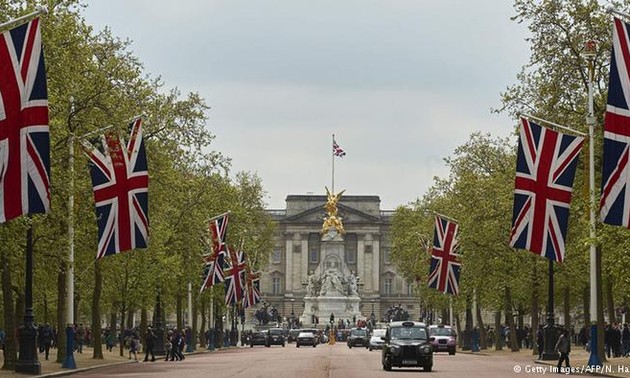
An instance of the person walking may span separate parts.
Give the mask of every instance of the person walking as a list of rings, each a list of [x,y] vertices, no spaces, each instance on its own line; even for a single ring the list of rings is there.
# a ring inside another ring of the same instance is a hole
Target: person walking
[[[154,349],[155,343],[155,335],[153,332],[151,327],[148,327],[144,340],[145,342],[145,355],[144,362],[148,362],[149,353],[151,356],[151,362],[155,361]]]
[[[539,325],[536,335],[537,340],[536,342],[538,350],[538,359],[542,361],[542,357],[544,349],[544,336],[543,329],[542,325]]]
[[[39,337],[40,339],[40,348],[42,352],[45,352],[45,360],[49,360],[49,353],[52,342],[53,336],[52,330],[49,324],[45,323],[41,329]]]
[[[569,356],[571,344],[568,330],[565,330],[559,338],[555,346],[555,351],[561,354],[560,355],[557,366],[558,368],[557,372],[560,373],[561,369],[562,362],[564,361],[568,372],[570,368]]]
[[[630,352],[630,328],[629,328],[627,323],[623,325],[621,340],[622,342],[622,352],[624,357],[628,357],[628,356]]]
[[[131,359],[131,355],[133,354],[134,358],[135,361],[139,361],[137,359],[137,353],[139,346],[139,339],[138,337],[135,333],[130,336],[129,345],[129,359]]]

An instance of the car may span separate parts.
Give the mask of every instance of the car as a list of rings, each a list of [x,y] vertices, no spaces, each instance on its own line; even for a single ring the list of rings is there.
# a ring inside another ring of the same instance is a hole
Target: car
[[[250,342],[249,340],[250,346],[251,348],[255,345],[262,345],[267,346],[267,332],[266,330],[264,331],[254,331],[251,335]]]
[[[313,347],[317,347],[317,337],[311,332],[300,332],[297,337],[296,340],[296,347],[298,348],[302,345],[304,346],[309,345]]]
[[[369,342],[367,330],[364,328],[352,328],[349,335],[347,339],[347,345],[350,349],[354,346],[368,347],[368,340]]]
[[[283,329],[279,328],[272,328],[268,330],[267,337],[267,345],[265,346],[269,347],[272,345],[280,345],[285,348],[285,340],[284,333]]]
[[[318,344],[322,343],[319,330],[315,328],[305,328],[300,330],[302,331],[300,332],[309,332],[313,334],[316,340],[316,344]]]
[[[429,332],[429,336],[432,340],[431,342],[434,352],[444,351],[449,353],[449,355],[455,355],[456,351],[456,339],[457,335],[455,331],[452,327],[441,324],[436,325],[432,325],[428,327]]]
[[[288,331],[290,332],[289,333],[287,338],[287,342],[290,343],[294,342],[301,331],[300,329],[292,329]]]
[[[407,321],[390,322],[386,329],[385,336],[382,337],[383,342],[382,357],[382,366],[384,370],[391,371],[393,367],[422,367],[424,371],[428,372],[432,370],[433,362],[433,349],[430,343],[430,339],[427,326],[423,322]]]
[[[371,351],[375,349],[382,349],[384,341],[381,339],[386,333],[386,329],[374,329],[370,337],[368,349]]]

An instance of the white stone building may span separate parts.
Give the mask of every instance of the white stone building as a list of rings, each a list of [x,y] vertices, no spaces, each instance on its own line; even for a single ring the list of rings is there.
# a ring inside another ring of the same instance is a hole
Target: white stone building
[[[362,317],[369,318],[373,310],[377,321],[381,320],[385,311],[391,306],[401,304],[410,314],[412,319],[419,319],[419,299],[413,296],[413,283],[406,282],[397,272],[389,257],[391,246],[389,233],[393,210],[381,210],[379,196],[357,195],[343,195],[338,205],[339,215],[342,219],[346,233],[343,237],[344,243],[344,265],[358,276],[359,311]],[[304,313],[304,298],[306,294],[306,283],[308,275],[316,269],[322,260],[322,224],[326,214],[324,207],[327,197],[323,195],[289,195],[286,199],[286,209],[267,211],[278,224],[274,241],[274,246],[268,266],[263,271],[261,282],[262,300],[275,307],[283,317],[290,317],[292,312],[298,317]],[[317,314],[321,322],[327,322],[330,314]]]

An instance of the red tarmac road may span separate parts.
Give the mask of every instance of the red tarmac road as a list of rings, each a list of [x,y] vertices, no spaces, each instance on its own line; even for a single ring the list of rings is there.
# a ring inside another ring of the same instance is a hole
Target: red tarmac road
[[[410,376],[410,373],[419,374],[423,377],[481,377],[538,376],[551,374],[548,370],[543,374],[542,370],[550,367],[533,363],[531,358],[519,356],[487,356],[458,353],[454,357],[444,353],[435,354],[433,371],[428,373],[419,369],[397,369],[387,372],[382,369],[379,351],[369,351],[364,348],[348,348],[345,344],[339,343],[333,346],[321,345],[315,348],[309,347],[296,348],[294,344],[289,344],[284,348],[280,346],[229,349],[206,353],[188,355],[185,360],[177,362],[165,362],[161,359],[153,363],[134,363],[100,368],[75,374],[84,377],[214,377],[271,377],[275,378],[286,377],[314,378],[325,377],[349,378]]]

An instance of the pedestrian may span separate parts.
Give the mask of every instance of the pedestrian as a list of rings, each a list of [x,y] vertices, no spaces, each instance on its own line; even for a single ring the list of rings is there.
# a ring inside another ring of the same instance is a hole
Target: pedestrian
[[[544,336],[543,329],[542,325],[539,325],[536,335],[537,340],[536,342],[539,354],[537,359],[542,360],[542,357],[544,349]]]
[[[560,355],[557,366],[559,374],[561,371],[561,366],[564,360],[568,372],[570,368],[569,356],[571,344],[568,330],[565,330],[559,338],[555,346],[555,351],[561,354]]]
[[[106,349],[112,353],[113,349],[115,342],[115,332],[108,328],[106,331],[105,336]]]
[[[151,362],[155,361],[154,349],[155,343],[155,335],[153,332],[151,327],[148,327],[147,332],[145,336],[145,355],[144,362],[148,362],[149,353],[151,356]]]
[[[628,356],[630,352],[630,329],[627,323],[623,325],[622,335],[623,355],[624,357],[628,357]]]
[[[605,350],[607,358],[611,359],[611,353],[613,352],[615,335],[614,336],[615,331],[613,329],[611,324],[607,324],[606,328],[605,329],[604,336]]]
[[[472,352],[478,352],[480,351],[479,344],[480,334],[479,329],[478,327],[474,327],[472,331]]]
[[[79,328],[76,328],[75,338],[76,344],[77,342],[76,348],[78,353],[82,353],[82,350],[85,338],[85,329],[83,323],[80,323],[78,327]]]
[[[170,329],[167,335],[165,347],[165,361],[169,361],[169,356],[172,360],[173,354],[173,346],[172,341],[173,337],[173,333]]]
[[[131,355],[133,354],[135,362],[136,360],[137,362],[137,353],[139,345],[139,339],[136,334],[132,334],[132,336],[130,336],[129,345],[129,359],[131,359]]]
[[[40,350],[45,353],[45,360],[49,360],[49,352],[53,337],[52,330],[49,324],[47,323],[42,326],[39,337],[40,346]]]

